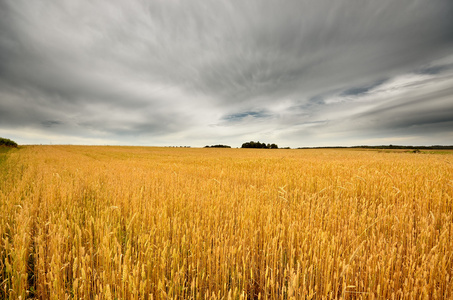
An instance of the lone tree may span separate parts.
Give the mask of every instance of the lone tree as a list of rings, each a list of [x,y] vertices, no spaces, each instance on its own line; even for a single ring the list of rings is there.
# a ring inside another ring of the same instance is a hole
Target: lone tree
[[[13,147],[18,147],[18,144],[15,142],[9,139],[3,138],[0,137],[0,146]]]
[[[270,149],[278,149],[278,146],[275,144],[268,144],[257,142],[252,141],[244,143],[243,143],[241,148],[253,148]]]

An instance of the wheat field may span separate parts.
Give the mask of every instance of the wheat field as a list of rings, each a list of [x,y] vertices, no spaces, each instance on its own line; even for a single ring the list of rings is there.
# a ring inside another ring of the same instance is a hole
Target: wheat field
[[[414,153],[336,149],[298,150],[218,149],[89,146],[25,146],[0,155],[0,299],[356,299],[453,299],[453,153]]]

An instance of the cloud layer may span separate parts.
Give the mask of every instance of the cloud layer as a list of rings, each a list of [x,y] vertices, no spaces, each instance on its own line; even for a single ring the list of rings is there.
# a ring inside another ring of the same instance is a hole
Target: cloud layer
[[[274,0],[246,1],[192,0],[188,1],[134,0],[123,2],[101,1],[52,1],[0,0],[0,135],[14,138],[20,143],[49,143],[176,145],[200,146],[221,143],[237,146],[248,140],[259,140],[292,147],[307,146],[369,144],[386,144],[401,140],[406,144],[453,144],[453,3],[448,0],[399,0],[368,1],[356,0],[280,1]]]

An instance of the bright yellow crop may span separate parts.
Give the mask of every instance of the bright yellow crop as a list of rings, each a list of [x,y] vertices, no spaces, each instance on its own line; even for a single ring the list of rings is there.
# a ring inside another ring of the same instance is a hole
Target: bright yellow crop
[[[47,299],[280,299],[391,299],[447,299],[453,297],[453,155],[347,150],[176,149],[172,148],[132,147],[29,146],[4,154],[0,167],[0,299],[32,298]]]

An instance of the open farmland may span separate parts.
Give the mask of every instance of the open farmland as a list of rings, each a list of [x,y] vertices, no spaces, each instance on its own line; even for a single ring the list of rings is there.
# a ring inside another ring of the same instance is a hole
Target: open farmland
[[[453,297],[453,154],[334,150],[189,149],[185,148],[51,146],[26,146],[0,154],[0,299],[32,298],[45,299],[256,299],[391,299],[447,299]]]

